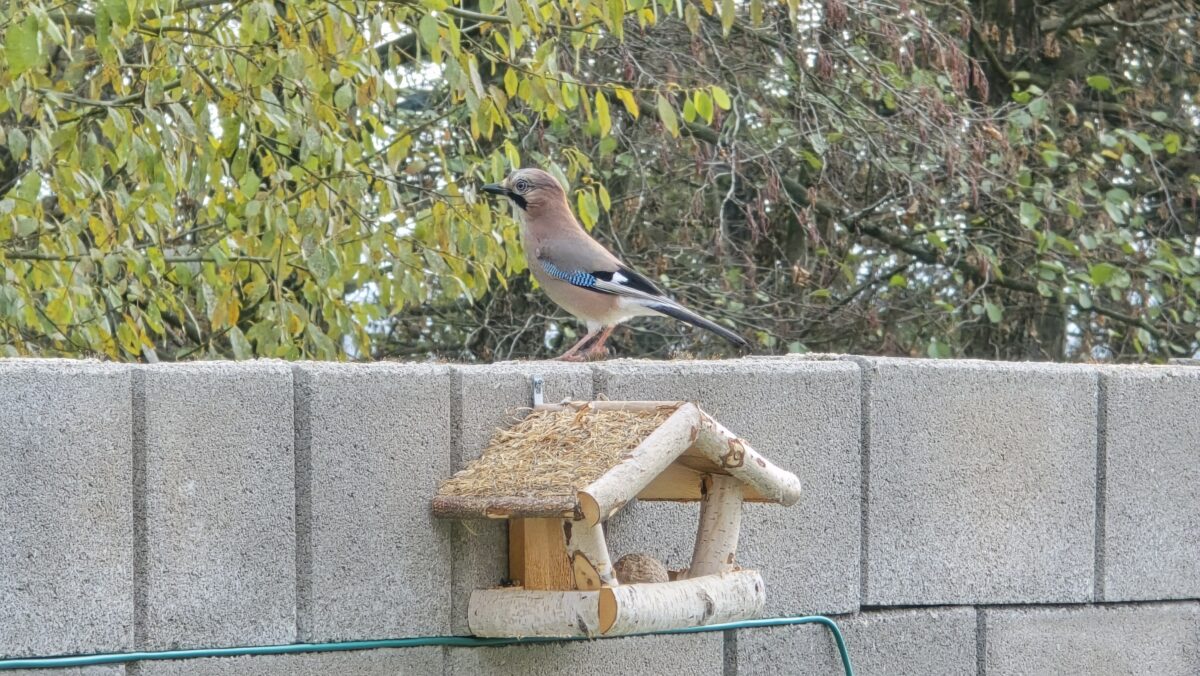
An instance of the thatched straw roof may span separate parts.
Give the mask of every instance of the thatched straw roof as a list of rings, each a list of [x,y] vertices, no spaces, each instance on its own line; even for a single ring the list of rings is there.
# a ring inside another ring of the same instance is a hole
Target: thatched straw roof
[[[618,463],[665,420],[678,406],[666,406],[652,410],[596,410],[586,407],[577,410],[535,410],[511,428],[498,430],[481,455],[441,485],[438,496],[478,497],[497,496],[546,500],[560,497],[573,502],[577,491],[588,485]]]

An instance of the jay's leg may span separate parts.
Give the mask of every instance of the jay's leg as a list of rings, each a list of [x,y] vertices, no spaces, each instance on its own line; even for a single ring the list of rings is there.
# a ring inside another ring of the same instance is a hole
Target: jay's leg
[[[616,328],[615,324],[611,326],[605,327],[591,347],[586,351],[585,356],[587,360],[600,360],[607,356],[607,348],[604,346],[606,341]]]
[[[577,354],[580,349],[595,337],[600,330],[600,326],[593,330],[591,328],[580,340],[564,353],[556,359],[563,361],[583,361],[584,357]]]

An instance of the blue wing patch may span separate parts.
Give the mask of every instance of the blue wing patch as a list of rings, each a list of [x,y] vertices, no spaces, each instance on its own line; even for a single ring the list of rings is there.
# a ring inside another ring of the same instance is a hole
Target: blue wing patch
[[[560,269],[548,260],[541,259],[541,263],[546,272],[552,276],[575,286],[586,288],[591,288],[595,286],[597,279],[594,275],[586,272],[578,271],[567,272]]]

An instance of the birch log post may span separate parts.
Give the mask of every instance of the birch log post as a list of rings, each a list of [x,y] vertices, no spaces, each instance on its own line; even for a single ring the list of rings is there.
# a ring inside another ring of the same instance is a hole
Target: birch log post
[[[629,500],[633,498],[696,440],[703,413],[695,405],[688,403],[680,407],[632,451],[628,457],[577,493],[577,499],[582,515],[589,524],[596,525],[606,519]]]
[[[752,618],[761,613],[765,603],[765,589],[758,571],[745,570],[662,583],[624,585],[600,589],[598,610],[600,632],[606,635],[621,635],[730,622]]]
[[[694,578],[733,570],[739,535],[742,512],[742,483],[740,479],[727,475],[711,475],[705,478],[705,489],[700,511],[700,517],[691,565],[687,573],[686,578]]]
[[[602,526],[589,524],[585,521],[577,521],[565,520],[563,524],[567,554],[571,564],[576,590],[596,590],[604,586],[614,586],[618,583],[608,550]]]
[[[708,415],[701,413],[702,421],[694,447],[715,463],[750,486],[768,500],[777,501],[785,506],[791,506],[799,500],[801,493],[800,481],[795,475],[773,464],[756,451],[744,440],[738,437]]]
[[[474,636],[489,637],[559,637],[594,636],[598,631],[598,592],[539,591],[509,588],[475,590],[471,595],[468,606],[468,626]]]

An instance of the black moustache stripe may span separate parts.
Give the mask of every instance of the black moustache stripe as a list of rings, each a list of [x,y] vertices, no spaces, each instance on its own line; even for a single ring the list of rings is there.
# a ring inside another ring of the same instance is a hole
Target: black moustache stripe
[[[522,196],[514,192],[510,192],[509,195],[510,199],[520,208],[523,210],[527,210],[528,203],[526,199]]]

